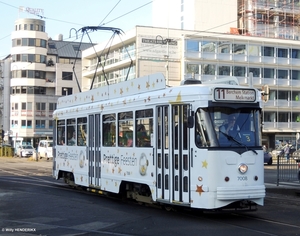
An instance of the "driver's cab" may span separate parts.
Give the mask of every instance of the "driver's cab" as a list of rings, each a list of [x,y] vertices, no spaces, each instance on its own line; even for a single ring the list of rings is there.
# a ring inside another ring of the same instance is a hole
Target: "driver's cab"
[[[198,147],[238,147],[246,145],[247,146],[260,146],[261,142],[260,110],[258,107],[243,107],[239,108],[225,107],[215,107],[205,108],[199,108],[196,113],[195,120],[196,131],[195,136],[195,142]]]

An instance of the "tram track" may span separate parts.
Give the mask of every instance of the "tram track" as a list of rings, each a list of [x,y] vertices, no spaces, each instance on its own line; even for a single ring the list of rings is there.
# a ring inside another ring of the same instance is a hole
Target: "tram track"
[[[282,227],[286,228],[287,231],[300,232],[300,226],[294,223],[287,223],[284,219],[280,220],[276,219],[270,214],[269,216],[265,217],[259,215],[259,211],[251,214],[242,212],[220,213],[218,212],[206,214],[198,210],[178,208],[179,210],[175,212],[171,212],[170,214],[177,214],[178,216],[191,217],[201,221],[207,221],[221,225],[233,227],[248,233],[255,235],[283,235],[273,230]],[[32,173],[32,168],[28,169],[22,169],[10,167],[6,167],[4,168],[0,168],[0,172],[5,173],[5,175],[0,176],[0,182],[8,182],[26,185],[31,185],[48,188],[54,188],[69,191],[76,191],[75,189],[63,183],[45,179],[51,177],[51,168],[46,168],[43,174],[37,173]],[[266,201],[269,201],[271,205],[276,205],[277,201],[287,203],[286,195],[275,194],[277,195],[266,196]],[[300,202],[299,198],[296,197],[292,199],[294,205],[299,206]],[[131,201],[126,201],[127,205],[129,203],[136,205],[141,205],[140,203]],[[83,191],[77,191],[85,193],[89,195],[99,195],[99,194]],[[253,221],[253,223],[249,225],[249,221]],[[158,206],[152,206],[156,208]],[[253,225],[253,228],[250,226]]]

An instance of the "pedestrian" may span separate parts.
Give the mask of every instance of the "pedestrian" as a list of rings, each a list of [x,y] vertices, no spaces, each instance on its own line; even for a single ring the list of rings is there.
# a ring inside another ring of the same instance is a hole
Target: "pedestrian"
[[[284,154],[287,161],[289,161],[290,153],[290,148],[288,142],[284,148]]]

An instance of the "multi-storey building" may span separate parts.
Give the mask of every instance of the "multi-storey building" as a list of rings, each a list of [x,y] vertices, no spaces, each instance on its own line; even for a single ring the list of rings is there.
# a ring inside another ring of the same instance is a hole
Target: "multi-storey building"
[[[0,61],[0,72],[1,82],[0,97],[1,101],[0,110],[0,126],[2,130],[4,136],[2,141],[3,143],[8,141],[8,137],[10,128],[10,115],[9,111],[10,111],[9,105],[10,95],[10,74],[11,56],[9,55],[1,60]]]
[[[294,0],[161,0],[153,2],[153,27],[136,27],[124,37],[125,46],[119,42],[115,42],[108,51],[105,43],[97,45],[96,52],[110,52],[105,61],[101,60],[101,65],[105,64],[104,68],[98,67],[96,80],[93,86],[104,86],[108,83],[115,83],[124,80],[129,69],[129,79],[146,75],[153,72],[164,72],[169,86],[178,85],[183,80],[189,77],[193,77],[202,81],[221,78],[228,75],[236,76],[242,85],[249,84],[249,76],[253,74],[253,86],[260,88],[268,84],[270,89],[268,102],[264,103],[263,116],[263,143],[270,148],[274,148],[283,141],[289,141],[299,146],[298,133],[300,129],[300,104],[299,100],[300,90],[300,33],[299,29],[300,21],[300,0]],[[83,84],[88,87],[98,62],[96,54],[91,48],[83,52],[83,63],[87,70],[83,71]],[[131,58],[134,66],[129,67]],[[127,54],[125,49],[129,50],[130,58]]]
[[[58,40],[49,39],[45,29],[45,21],[38,19],[27,19],[18,19],[15,23],[15,29],[12,33],[11,66],[10,91],[10,99],[9,103],[10,111],[10,124],[9,133],[15,147],[20,142],[36,145],[40,139],[52,138],[53,119],[52,114],[56,108],[56,104],[58,97],[78,92],[81,85],[81,51],[91,46],[90,44],[65,41],[64,42],[60,34]]]
[[[124,80],[129,70],[129,80],[156,72],[164,73],[170,86],[177,85],[184,79],[193,77],[202,81],[219,79],[228,76],[235,76],[243,86],[251,84],[249,78],[251,72],[253,76],[253,85],[258,88],[268,85],[270,90],[268,102],[264,103],[263,116],[263,130],[264,134],[263,141],[268,147],[273,148],[281,140],[288,140],[295,143],[297,133],[300,129],[300,103],[299,99],[300,93],[300,41],[239,35],[172,29],[137,26],[133,31],[127,33],[122,42],[114,42],[109,49],[105,48],[106,43],[100,44],[83,52],[82,62],[87,70],[83,70],[83,83],[88,83],[94,76],[98,61],[97,54],[110,51],[106,61],[101,61],[103,68],[98,65],[94,87],[115,83]],[[130,68],[130,58],[134,65]],[[103,71],[107,74],[104,77]]]
[[[153,2],[153,25],[158,27],[173,28],[211,32],[215,32],[228,33],[276,38],[299,40],[300,34],[299,26],[300,24],[300,0],[209,0],[161,0]]]

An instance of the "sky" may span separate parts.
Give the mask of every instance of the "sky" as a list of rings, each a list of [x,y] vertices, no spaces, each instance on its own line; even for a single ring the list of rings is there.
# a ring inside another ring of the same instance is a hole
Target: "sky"
[[[59,0],[54,0],[50,1],[42,0],[0,0],[0,13],[1,17],[0,30],[0,60],[10,54],[11,46],[11,34],[14,30],[15,20],[22,18],[28,18],[41,19],[46,22],[46,32],[51,39],[56,39],[59,34],[63,34],[63,40],[70,41],[80,42],[81,36],[76,39],[75,31],[87,26],[101,26],[118,28],[125,32],[131,30],[137,25],[152,26],[152,0]],[[112,31],[97,31],[90,34],[93,43],[98,43],[108,40],[112,35]],[[35,9],[39,16],[27,12],[26,9]],[[82,42],[90,42],[88,36],[82,38]],[[20,11],[20,7],[24,7],[25,11]],[[73,28],[76,30],[71,30]]]

